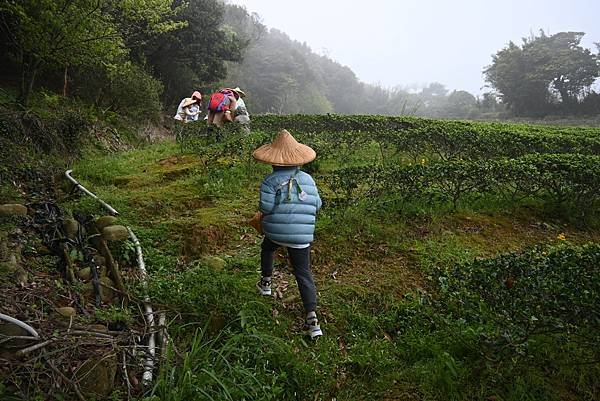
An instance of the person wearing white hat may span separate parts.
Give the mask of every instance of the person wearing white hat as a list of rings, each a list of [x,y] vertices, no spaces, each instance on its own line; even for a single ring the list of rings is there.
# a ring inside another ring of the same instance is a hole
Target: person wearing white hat
[[[244,100],[246,94],[238,87],[232,90],[236,92],[240,95],[236,102],[237,106],[234,112],[234,121],[241,125],[243,131],[248,134],[250,131],[249,126],[250,122],[250,118],[248,110]]]
[[[202,102],[202,97],[200,92],[195,91],[190,98],[184,98],[180,103],[177,110],[176,114],[173,118],[180,121],[187,122],[193,121],[197,121],[201,111],[200,106]]]
[[[267,176],[261,184],[259,207],[261,216],[260,227],[265,237],[261,246],[261,278],[256,285],[261,295],[271,295],[271,281],[274,254],[280,246],[287,248],[306,314],[305,324],[303,329],[312,339],[323,334],[316,314],[317,300],[316,289],[310,266],[310,251],[314,236],[316,215],[322,204],[316,184],[310,175],[300,170],[301,166],[315,159],[317,153],[311,148],[297,142],[287,130],[281,130],[271,144],[265,144],[254,151],[252,155],[256,160],[273,166],[273,172]]]

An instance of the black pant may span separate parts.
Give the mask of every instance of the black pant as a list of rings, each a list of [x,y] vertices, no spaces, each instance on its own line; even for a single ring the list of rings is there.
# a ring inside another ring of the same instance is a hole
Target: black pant
[[[310,246],[301,249],[287,248],[289,257],[294,270],[293,273],[296,279],[305,310],[307,312],[316,311],[317,301],[316,289],[310,267]],[[271,277],[273,269],[273,261],[275,253],[280,246],[265,237],[261,246],[261,268],[263,277]]]

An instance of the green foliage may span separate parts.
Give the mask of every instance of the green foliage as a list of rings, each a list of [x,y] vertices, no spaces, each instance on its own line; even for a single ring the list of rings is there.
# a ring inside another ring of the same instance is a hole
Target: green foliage
[[[577,247],[566,245],[553,247],[543,246],[531,249],[521,254],[511,253],[495,258],[477,261],[440,272],[438,278],[444,303],[449,307],[445,313],[473,322],[484,322],[503,329],[480,334],[481,341],[494,348],[494,358],[503,359],[525,351],[532,338],[539,335],[564,336],[590,341],[590,351],[597,348],[592,345],[600,339],[588,335],[600,329],[600,314],[595,306],[600,300],[600,245]]]
[[[455,209],[459,201],[486,194],[500,194],[511,200],[513,206],[518,199],[535,198],[548,201],[553,205],[573,212],[577,217],[596,216],[600,209],[600,157],[596,156],[542,154],[524,156],[517,159],[499,159],[466,161],[460,160],[403,166],[382,167],[378,165],[344,168],[322,177],[335,194],[334,203],[352,204],[362,200],[368,200],[377,204],[389,202],[391,197],[400,203],[418,200],[430,202],[451,202]]]
[[[298,362],[290,345],[279,338],[249,330],[236,333],[229,330],[222,331],[218,336],[212,338],[203,330],[197,330],[189,340],[189,346],[182,363],[177,365],[173,354],[166,362],[148,400],[247,400],[270,400],[293,399],[295,394],[312,391],[302,386],[302,382],[307,384],[314,379],[314,374],[309,367]]]
[[[461,158],[474,159],[504,156],[514,157],[530,153],[567,153],[594,154],[600,153],[600,130],[593,128],[568,128],[548,127],[537,125],[518,125],[512,124],[430,120],[411,117],[362,116],[349,116],[333,115],[313,116],[299,115],[285,116],[266,115],[253,117],[252,129],[274,133],[283,127],[303,140],[305,136],[318,140],[322,146],[316,145],[319,158],[339,157],[339,148],[342,142],[346,142],[350,149],[358,150],[361,144],[369,144],[374,141],[383,149],[391,150],[392,154],[405,153],[418,163],[421,158],[439,158],[444,160]],[[309,138],[308,142],[312,144],[315,140]]]
[[[108,323],[119,322],[127,324],[131,324],[133,321],[133,315],[131,310],[124,308],[112,305],[107,308],[99,309],[95,310],[95,317],[99,320]]]
[[[563,212],[572,211],[575,217],[588,221],[598,214],[600,203],[599,158],[596,154],[600,153],[600,132],[596,129],[565,129],[535,126],[461,122],[373,116],[270,116],[257,117],[252,126],[260,129],[249,135],[228,135],[224,141],[212,142],[206,138],[204,125],[189,124],[182,128],[181,142],[194,138],[196,145],[195,151],[201,155],[208,166],[219,164],[219,160],[250,163],[252,150],[272,139],[274,133],[281,127],[289,128],[300,141],[314,148],[319,156],[318,161],[305,167],[310,171],[318,171],[328,190],[323,196],[333,205],[350,205],[367,200],[371,203],[394,205],[415,201],[443,204],[450,203],[455,210],[460,201],[468,200],[485,195],[499,195],[512,204],[525,199],[538,199]],[[380,160],[359,159],[362,153],[373,153],[373,143],[380,149]],[[322,168],[328,159],[338,168],[331,171]]]
[[[136,119],[158,121],[160,117],[160,111],[163,109],[159,98],[163,91],[163,87],[160,81],[155,78],[139,66],[128,62],[111,69],[108,74],[107,81],[108,83],[102,93],[102,97],[98,99],[97,105],[101,107],[107,106],[112,110],[117,111]]]
[[[23,74],[20,97],[23,102],[27,102],[36,75],[42,66],[71,65],[78,65],[89,63],[109,62],[125,52],[124,45],[109,15],[103,13],[99,2],[87,0],[79,0],[74,2],[34,1],[12,1],[5,3],[0,10],[0,18],[3,23],[2,37],[9,39],[11,51],[19,64]],[[81,18],[72,18],[77,14]]]
[[[437,271],[436,276],[440,293],[434,296],[422,294],[415,297],[399,311],[395,324],[386,329],[396,331],[399,343],[406,343],[406,358],[420,366],[427,375],[420,379],[427,389],[442,398],[469,399],[489,396],[487,386],[495,387],[497,396],[503,399],[517,399],[518,395],[538,399],[553,399],[556,389],[547,376],[562,377],[572,385],[583,384],[588,395],[595,394],[599,388],[589,380],[597,373],[598,343],[599,316],[596,306],[600,299],[599,275],[600,249],[598,245],[577,246],[565,245],[536,247],[521,253],[509,253],[495,258],[472,262]],[[466,382],[477,380],[481,387],[467,387]],[[481,371],[465,369],[478,364]],[[516,386],[513,381],[518,375],[522,381]]]
[[[397,327],[399,336],[413,344],[418,341],[423,345],[409,352],[409,358],[423,359],[419,352],[436,353],[422,349],[433,337],[437,338],[452,364],[462,366],[479,364],[483,372],[471,371],[470,375],[478,375],[477,380],[500,385],[500,397],[511,400],[519,392],[541,400],[550,397],[555,391],[542,373],[546,367],[551,366],[554,374],[585,385],[592,392],[597,391],[597,386],[591,384],[587,364],[598,359],[597,350],[598,311],[595,307],[600,296],[598,261],[600,257],[600,248],[596,245],[578,246],[565,245],[536,247],[521,253],[510,253],[495,258],[477,261],[438,271],[439,296],[417,296],[412,307],[406,304],[407,308],[398,315]],[[464,371],[459,373],[455,371],[449,384],[455,383],[462,376],[469,380]],[[520,375],[523,381],[517,388],[509,385],[515,375]],[[460,388],[454,387],[450,394],[460,399]],[[415,336],[426,336],[421,342]]]
[[[477,99],[471,94],[465,91],[458,91],[454,90],[448,97],[447,100],[447,104],[445,108],[447,115],[453,118],[468,118],[477,114]]]
[[[130,79],[122,90],[147,89],[144,82],[133,88],[126,60],[131,49],[138,47],[152,37],[185,26],[184,22],[170,20],[179,9],[171,8],[172,0],[114,1],[75,0],[77,1],[7,1],[0,8],[0,37],[8,42],[8,49],[14,61],[21,68],[20,99],[26,105],[37,75],[44,69],[65,69],[65,88],[66,86],[68,68],[77,68],[83,66],[95,66],[101,70],[118,64],[124,70],[123,74]],[[156,97],[158,93],[148,93],[147,95]]]
[[[146,60],[156,75],[165,85],[164,101],[168,105],[176,105],[182,97],[191,95],[192,91],[202,89],[203,93],[209,92],[212,84],[225,77],[227,70],[225,61],[237,61],[241,60],[243,52],[248,43],[232,31],[222,26],[224,9],[224,5],[216,0],[192,0],[187,2],[176,0],[171,3],[182,9],[174,20],[186,26],[182,28],[148,40],[139,51],[139,56],[142,60]]]
[[[585,33],[579,32],[562,32],[548,36],[542,30],[539,37],[524,38],[522,48],[512,42],[493,56],[493,62],[485,71],[486,79],[499,93],[503,101],[518,115],[544,115],[552,112],[552,104],[559,101],[565,111],[574,113],[578,102],[588,94],[591,85],[600,74],[597,55],[579,45]]]
[[[35,160],[37,155],[44,154],[48,156],[61,152],[65,156],[77,154],[80,150],[78,146],[88,137],[91,124],[89,117],[83,109],[75,108],[57,107],[50,112],[46,110],[41,110],[37,112],[6,114],[0,117],[0,160],[5,161],[7,166],[21,166],[16,162],[25,163]]]

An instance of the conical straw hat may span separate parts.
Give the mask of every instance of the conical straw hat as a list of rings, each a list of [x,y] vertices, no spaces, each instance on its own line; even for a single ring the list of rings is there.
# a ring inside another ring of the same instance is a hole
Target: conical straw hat
[[[186,107],[192,104],[196,103],[196,100],[192,98],[185,98],[185,100],[182,106],[182,107]]]
[[[276,166],[299,166],[310,162],[316,158],[316,152],[308,146],[297,142],[291,134],[283,128],[272,143],[263,145],[254,151],[252,155],[256,160]]]
[[[239,86],[235,88],[232,90],[238,93],[241,98],[242,96],[242,98],[246,96],[245,92],[241,90]]]

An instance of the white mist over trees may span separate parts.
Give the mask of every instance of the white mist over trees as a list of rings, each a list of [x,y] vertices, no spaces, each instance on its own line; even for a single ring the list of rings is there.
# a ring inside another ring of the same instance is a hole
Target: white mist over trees
[[[542,116],[552,114],[592,114],[600,112],[599,95],[590,88],[600,72],[598,55],[579,46],[583,33],[564,32],[549,36],[541,32],[541,36],[525,39],[522,49],[513,43],[493,56],[492,64],[485,69],[485,76],[493,90],[478,98],[464,90],[449,91],[443,84],[435,82],[418,90],[398,88],[389,89],[360,82],[352,70],[325,56],[316,54],[306,44],[295,41],[282,32],[262,25],[257,14],[250,16],[242,6],[230,5],[226,7],[225,22],[242,37],[251,38],[242,63],[230,63],[227,80],[243,86],[251,94],[253,111],[283,114],[296,113],[315,114],[331,112],[345,114],[413,115],[437,118],[492,118],[512,116]]]
[[[295,41],[279,30],[269,29],[261,24],[257,15],[251,15],[241,6],[230,5],[226,7],[225,23],[241,37],[249,38],[250,43],[241,63],[230,63],[226,82],[232,82],[246,89],[251,96],[253,112],[265,112],[281,114],[299,113],[310,114],[331,113],[354,114],[415,115],[437,117],[472,118],[482,113],[486,106],[472,95],[464,91],[449,92],[441,83],[433,83],[417,92],[397,88],[389,89],[360,82],[351,69],[338,63],[326,56],[316,54],[306,44]]]
[[[143,118],[158,119],[162,111],[173,108],[182,98],[197,89],[206,95],[220,86],[241,86],[248,94],[248,106],[252,113],[357,114],[409,115],[458,119],[499,118],[516,116],[591,115],[600,113],[600,95],[593,85],[600,72],[600,59],[598,54],[581,46],[582,32],[564,32],[527,38],[520,47],[512,42],[495,54],[483,73],[492,91],[476,97],[464,90],[449,91],[442,83],[434,82],[419,88],[388,88],[361,82],[352,70],[324,55],[317,54],[306,44],[293,40],[284,32],[264,26],[257,14],[249,14],[244,7],[226,4],[219,0],[133,0],[125,2],[110,0],[36,1],[7,1],[0,5],[0,79],[14,87],[20,102],[26,106],[33,90],[41,89],[84,99],[104,112],[111,111]],[[380,74],[397,74],[393,66],[384,66]]]

